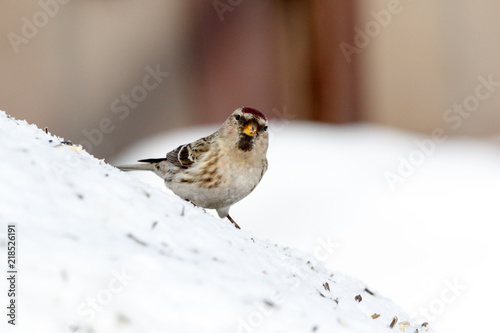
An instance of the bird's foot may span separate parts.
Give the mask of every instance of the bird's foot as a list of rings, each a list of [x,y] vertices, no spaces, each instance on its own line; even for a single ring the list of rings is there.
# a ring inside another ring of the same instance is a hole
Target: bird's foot
[[[232,219],[230,215],[227,215],[227,217],[234,225],[237,229],[241,229],[237,223]]]

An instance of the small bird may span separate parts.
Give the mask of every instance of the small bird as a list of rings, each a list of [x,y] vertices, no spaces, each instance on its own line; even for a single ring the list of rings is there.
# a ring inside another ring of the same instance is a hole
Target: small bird
[[[268,167],[268,163],[266,155],[268,147],[268,122],[266,116],[258,110],[248,107],[242,107],[235,110],[225,121],[219,130],[208,136],[187,144],[182,145],[168,153],[165,158],[144,159],[137,161],[145,164],[124,165],[117,167],[123,171],[142,170],[152,171],[165,180],[165,186],[180,197],[200,207],[211,209],[215,209],[221,218],[227,217],[239,230],[240,228],[229,214],[230,207],[251,193],[259,183]]]

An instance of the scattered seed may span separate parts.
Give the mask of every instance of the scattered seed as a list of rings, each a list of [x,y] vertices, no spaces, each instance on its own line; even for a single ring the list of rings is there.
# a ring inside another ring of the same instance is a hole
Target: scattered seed
[[[371,316],[373,320],[374,319],[381,317],[380,316],[380,314],[375,313]]]
[[[398,317],[396,316],[395,316],[392,321],[390,325],[390,328],[393,328],[397,322],[398,321]]]
[[[127,234],[127,237],[131,239],[140,245],[144,246],[148,246],[146,245],[148,244],[138,239],[133,235],[131,234]]]
[[[374,293],[367,288],[366,288],[363,290],[373,296],[376,295]]]
[[[316,332],[318,328],[318,326],[313,326],[312,331],[312,332]]]
[[[264,300],[264,304],[265,304],[270,307],[274,307],[275,305],[274,303],[268,300]]]
[[[321,297],[325,297],[325,295],[323,295],[318,289],[318,292]]]
[[[333,300],[338,304],[339,304],[339,301],[337,297],[336,299]]]
[[[70,147],[70,151],[71,150],[78,153],[82,151],[83,147],[80,145],[71,145]]]
[[[427,327],[428,326],[428,322],[424,322],[424,324],[423,322],[421,326],[423,327]]]
[[[71,325],[67,327],[71,332],[76,332],[80,330],[81,330],[81,328],[78,324],[74,323],[72,324]]]
[[[154,221],[152,225],[152,229],[154,229],[158,223],[157,221]]]
[[[79,199],[83,200],[84,198],[84,196],[83,195],[78,193],[77,196]]]
[[[63,141],[54,147],[56,147],[56,148],[64,146],[68,146],[70,149],[71,150],[75,152],[81,152],[83,148],[81,145],[75,144],[74,144],[70,141]]]
[[[130,319],[126,316],[122,314],[118,314],[117,317],[117,321],[121,324],[130,324]]]
[[[323,285],[323,287],[326,289],[324,290],[330,291],[329,285],[328,282],[325,282]]]
[[[44,130],[47,135],[48,133],[48,127],[45,127]]]
[[[406,321],[399,323],[399,327],[402,332],[405,332],[405,329],[409,327],[410,325],[411,324],[407,321]]]
[[[68,238],[74,241],[78,241],[79,237],[78,239],[78,236],[75,235],[70,233],[65,233],[63,236]]]
[[[341,326],[346,327],[350,327],[350,324],[349,324],[341,319],[339,318],[338,317],[337,321]]]
[[[362,299],[361,295],[357,294],[359,295],[356,295],[354,299],[355,299],[355,301],[361,302],[362,300]]]

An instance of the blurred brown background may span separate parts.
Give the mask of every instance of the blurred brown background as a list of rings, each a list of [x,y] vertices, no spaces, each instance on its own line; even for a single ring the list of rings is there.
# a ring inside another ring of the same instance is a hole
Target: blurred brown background
[[[286,0],[189,0],[185,1],[121,0],[44,0],[36,1],[0,1],[0,108],[11,115],[28,121],[75,142],[86,142],[87,149],[100,158],[111,157],[138,139],[170,129],[205,123],[221,123],[235,108],[245,105],[258,108],[272,118],[285,117],[339,123],[362,121],[427,133],[439,126],[456,135],[492,136],[500,134],[500,89],[481,101],[476,110],[469,112],[456,129],[442,118],[448,109],[475,93],[479,76],[500,81],[500,2],[492,0],[467,1],[463,0],[348,0],[314,1]]]

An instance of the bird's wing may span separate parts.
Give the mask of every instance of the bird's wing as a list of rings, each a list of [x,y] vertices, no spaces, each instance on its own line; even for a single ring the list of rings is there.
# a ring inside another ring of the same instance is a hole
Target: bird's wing
[[[216,133],[188,144],[182,145],[168,153],[166,157],[167,161],[180,168],[188,169],[207,152],[216,139]]]

